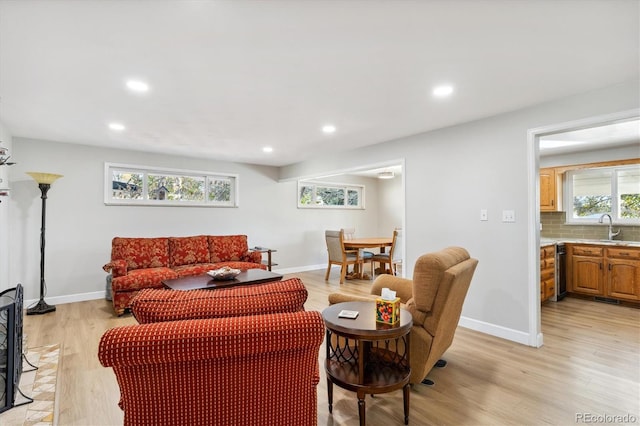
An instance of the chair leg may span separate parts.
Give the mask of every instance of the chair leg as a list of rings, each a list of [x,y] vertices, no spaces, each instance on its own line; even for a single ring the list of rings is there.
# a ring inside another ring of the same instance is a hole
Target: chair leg
[[[328,281],[330,273],[331,267],[332,266],[331,263],[329,263],[326,271],[325,277],[325,281]]]
[[[343,264],[341,267],[340,276],[340,282],[338,283],[343,284],[344,282],[344,278],[345,280],[347,266]]]

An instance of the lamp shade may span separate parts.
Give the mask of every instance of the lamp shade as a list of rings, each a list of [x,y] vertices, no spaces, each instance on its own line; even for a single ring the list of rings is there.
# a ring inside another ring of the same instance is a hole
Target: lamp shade
[[[35,172],[25,172],[29,175],[38,183],[41,184],[51,184],[56,180],[59,178],[63,177],[63,175],[49,173]]]

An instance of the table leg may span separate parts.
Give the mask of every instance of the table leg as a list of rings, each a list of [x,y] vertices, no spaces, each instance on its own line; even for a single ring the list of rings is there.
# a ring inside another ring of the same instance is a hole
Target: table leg
[[[358,392],[358,401],[359,421],[359,425],[362,426],[366,426],[365,401],[365,396],[367,395],[360,395]]]
[[[327,383],[328,401],[328,405],[329,413],[332,413],[333,392],[333,384],[329,378],[327,378]]]
[[[410,398],[410,386],[411,385],[407,384],[403,387],[403,392],[404,414],[404,424],[408,426],[409,420]]]

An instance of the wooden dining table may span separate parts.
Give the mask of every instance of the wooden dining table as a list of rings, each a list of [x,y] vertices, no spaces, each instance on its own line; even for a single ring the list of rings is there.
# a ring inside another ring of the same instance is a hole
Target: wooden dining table
[[[348,250],[353,249],[380,248],[380,253],[384,253],[386,247],[391,247],[392,245],[393,238],[385,237],[369,237],[365,238],[359,238],[347,240],[343,241],[344,248]],[[360,271],[358,265],[354,265],[354,273],[360,277],[358,278],[363,278],[363,272],[365,271]]]
[[[382,254],[384,253],[386,247],[391,247],[393,238],[388,237],[369,237],[365,238],[359,238],[348,240],[344,240],[343,242],[345,249],[349,249],[380,248]]]

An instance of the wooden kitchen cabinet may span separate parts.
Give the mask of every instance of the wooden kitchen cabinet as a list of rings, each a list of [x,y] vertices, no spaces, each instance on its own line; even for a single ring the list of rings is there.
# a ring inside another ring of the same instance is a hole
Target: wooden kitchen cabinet
[[[540,248],[540,299],[542,303],[555,295],[555,253],[556,249],[555,244],[546,246]]]
[[[555,168],[543,168],[539,170],[540,188],[540,211],[549,212],[561,211],[562,187],[562,174],[557,172]]]
[[[606,248],[606,265],[607,285],[608,295],[615,298],[629,300],[640,301],[640,250],[627,248]]]
[[[618,247],[590,245],[567,244],[567,291],[575,293],[603,297],[620,300],[635,301],[640,301],[640,248],[630,247]]]
[[[580,246],[578,245],[569,245],[567,249],[568,263],[568,277],[567,289],[571,292],[600,296],[604,296],[603,274],[604,266],[604,251],[602,247],[589,245]]]

